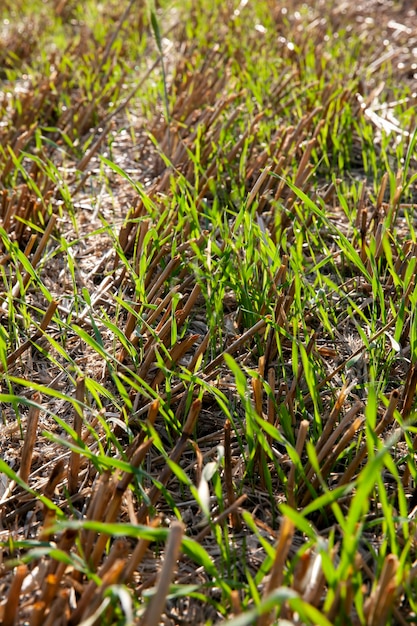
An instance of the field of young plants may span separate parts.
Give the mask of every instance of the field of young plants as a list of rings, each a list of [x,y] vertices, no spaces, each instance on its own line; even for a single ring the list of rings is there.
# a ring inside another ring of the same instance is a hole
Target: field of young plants
[[[186,625],[274,626],[385,626],[417,623],[417,281],[417,11],[408,0],[302,1],[296,0],[1,0],[0,17],[0,622],[1,626]]]

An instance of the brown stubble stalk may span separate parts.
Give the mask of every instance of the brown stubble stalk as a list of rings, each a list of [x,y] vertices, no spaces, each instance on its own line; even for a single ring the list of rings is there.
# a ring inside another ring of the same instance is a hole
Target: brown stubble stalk
[[[311,152],[317,143],[317,136],[325,120],[321,120],[318,124],[312,139],[307,140],[307,132],[311,125],[315,117],[322,113],[322,107],[318,107],[310,113],[304,116],[292,133],[288,134],[285,143],[282,147],[282,153],[286,157],[281,162],[280,172],[289,164],[293,155],[299,150],[302,143],[306,141],[306,146],[297,170],[294,185],[306,193],[308,180],[312,172],[312,167],[310,163]],[[296,199],[296,195],[294,191],[290,190],[286,199],[286,213],[282,219],[282,228],[287,228],[291,222],[292,207]],[[281,197],[285,189],[285,177],[281,172],[278,178],[281,178],[274,195],[274,200],[278,201]]]
[[[267,415],[268,423],[273,426],[276,421],[276,414],[275,391],[276,379],[275,370],[272,366],[268,371],[268,383],[270,391],[268,395],[267,402]],[[267,438],[268,442],[272,445],[272,438],[268,433]],[[265,362],[267,362],[266,357],[265,358]]]
[[[130,459],[136,450],[143,442],[147,436],[146,429],[142,428],[141,432],[137,435],[127,449],[126,454],[127,458]],[[160,400],[154,400],[149,406],[148,410],[146,424],[153,426],[159,413],[160,404]]]
[[[16,572],[13,578],[7,597],[6,603],[4,606],[2,626],[14,626],[17,622],[20,593],[23,582],[28,573],[28,567],[25,565],[20,565],[16,568]]]
[[[142,561],[151,542],[150,540],[146,539],[140,539],[126,563],[125,568],[123,572],[122,579],[129,584],[132,580],[135,572]],[[148,523],[148,527],[152,528],[156,528],[161,524],[161,519],[157,517]]]
[[[41,626],[43,623],[45,614],[47,611],[48,607],[53,601],[53,596],[44,596],[45,600],[39,600],[34,603],[30,617],[29,626]],[[46,590],[50,591],[52,588],[49,584]]]
[[[405,384],[404,397],[403,404],[401,412],[403,419],[407,419],[411,411],[414,402],[417,383],[417,368],[415,363],[412,363],[408,371],[406,380]]]
[[[141,626],[158,626],[160,622],[160,618],[163,612],[170,584],[174,574],[181,547],[181,543],[184,532],[184,527],[182,523],[178,521],[174,521],[171,526],[161,571],[158,577],[155,594],[151,600],[140,623]]]
[[[2,194],[0,211],[3,221],[3,229],[11,240],[18,242],[20,246],[26,245],[24,255],[28,258],[38,236],[34,233],[30,234],[30,231],[27,225],[28,221],[38,225],[44,216],[44,207],[48,205],[49,197],[45,197],[41,207],[37,204],[37,199],[33,191],[29,188],[27,184],[23,184],[12,192],[4,189]],[[2,241],[0,248],[2,250],[4,246]]]
[[[367,233],[368,235],[367,223],[368,217],[367,212],[367,208],[364,206],[362,206],[361,211],[358,210],[358,216],[357,220],[358,222],[360,217],[359,231],[360,235],[361,248],[360,253],[360,257],[363,263],[365,263],[367,258],[367,247],[368,249],[367,240]],[[362,188],[362,193],[364,193],[363,190]]]
[[[276,301],[275,309],[273,315],[274,323],[269,330],[266,341],[265,356],[265,368],[269,365],[275,357],[278,351],[277,340],[278,329],[287,326],[287,314],[294,298],[295,288],[295,281],[293,281],[285,294],[278,292],[279,287],[283,285],[285,281],[287,273],[288,257],[284,257],[283,262],[274,279],[270,290],[269,297],[274,294]]]
[[[404,393],[404,398],[401,413],[404,420],[408,418],[411,412],[415,398],[415,392],[417,384],[417,368],[415,363],[411,363],[409,370],[408,370]],[[405,487],[409,485],[411,474],[409,465],[407,464],[402,478],[402,482]],[[413,440],[413,450],[417,451],[417,436],[415,436]]]
[[[140,310],[143,306],[143,302],[138,302],[133,306],[133,311],[129,312],[124,333],[133,346],[137,346],[139,342],[140,337],[148,337],[144,349],[145,354],[148,352],[154,342],[154,337],[150,337],[150,327],[161,315],[165,321],[169,314],[173,296],[178,292],[178,288],[174,287],[159,303],[155,297],[156,308],[147,314],[146,322],[143,322],[139,314]],[[117,356],[118,363],[123,363],[126,356],[126,350],[122,347]],[[139,333],[134,333],[136,326],[139,326]],[[161,321],[155,331],[156,333],[161,326]]]
[[[294,403],[296,391],[300,383],[301,378],[303,373],[303,365],[301,362],[298,367],[297,374],[293,379],[292,383],[285,400],[289,411],[292,417],[292,425],[295,426],[296,422],[294,411]],[[310,355],[312,351],[315,344],[316,334],[315,332],[310,339],[307,345],[306,350],[307,355]]]
[[[270,179],[269,175],[272,169],[272,165],[264,168],[259,175],[247,197],[246,206],[248,210],[249,208],[259,193],[265,182],[268,178],[269,183]]]
[[[175,344],[175,346],[169,352],[169,357],[165,359],[164,364],[167,369],[171,369],[175,367],[186,353],[191,349],[198,339],[199,339],[200,335],[191,335],[184,340]],[[163,370],[160,370],[150,384],[153,389],[157,389],[163,382],[166,374]]]
[[[209,330],[204,336],[201,342],[190,361],[188,370],[192,372],[196,371],[197,366],[203,359],[208,347],[211,337],[211,333]]]
[[[82,404],[84,403],[85,385],[85,380],[83,377],[79,377],[76,382],[76,391],[75,395],[77,404],[74,410],[74,419],[73,428],[76,435],[77,439],[81,439],[81,433],[83,418]],[[78,488],[80,461],[80,453],[71,450],[68,471],[68,490],[71,495],[75,494]]]
[[[264,591],[264,598],[265,598],[282,584],[285,564],[289,551],[291,547],[295,529],[293,522],[284,516],[281,524],[278,542],[275,551],[275,556],[269,577],[269,579]],[[273,612],[269,613],[266,613],[258,618],[257,626],[268,626],[274,622],[274,617]]]
[[[389,554],[385,560],[379,581],[377,586],[365,603],[364,612],[369,626],[383,626],[388,623],[387,621],[394,602],[397,596],[397,591],[398,587],[396,579],[396,575],[400,564],[397,556],[393,554]]]
[[[148,336],[144,349],[144,359],[138,373],[140,377],[146,378],[147,374],[155,360],[155,352],[160,344],[166,345],[169,339],[172,323],[170,317],[172,306],[172,297],[178,292],[178,288],[174,288],[158,305],[155,311],[150,314],[140,329],[140,336]],[[148,303],[156,302],[157,296],[165,281],[178,265],[180,261],[178,254],[168,265],[155,282],[148,294]],[[178,329],[182,327],[189,315],[200,293],[200,287],[195,285],[184,306],[175,312],[175,319]],[[134,329],[138,322],[140,303],[136,303],[133,311],[129,313],[125,328],[125,337],[135,345],[138,341],[138,336],[134,336]],[[193,338],[188,338],[181,343],[174,346],[171,352],[171,358],[166,361],[174,364],[188,351],[198,337],[194,334]],[[149,331],[150,326],[159,315],[162,316],[153,335],[149,336]],[[125,360],[126,352],[122,347],[117,357],[120,364]],[[155,386],[161,378],[159,373],[152,384]]]
[[[343,434],[340,440],[331,451],[320,469],[322,478],[325,479],[329,474],[334,464],[339,456],[351,443],[361,428],[365,420],[363,416],[354,419],[354,420]],[[318,483],[318,476],[312,482],[313,487],[316,487]]]
[[[141,307],[141,303],[137,303],[133,306],[133,310],[128,312],[128,314],[124,331],[124,334],[127,340],[132,342],[134,346],[138,341],[139,337],[135,337],[134,331],[138,324],[138,314]],[[125,360],[127,354],[126,349],[122,346],[119,351],[116,358],[118,362],[122,364]]]
[[[408,462],[405,467],[403,475],[401,481],[402,479],[402,484],[406,489],[410,487],[411,472],[410,467]],[[415,436],[413,440],[413,452],[417,452],[417,436]],[[413,464],[414,462],[414,458],[412,454],[410,462]],[[416,492],[414,488],[414,493]]]
[[[138,276],[140,273],[140,264],[142,256],[146,254],[147,250],[143,248],[146,235],[148,232],[151,225],[151,220],[145,219],[139,223],[138,228],[139,230],[136,236],[135,249],[135,270]]]
[[[194,428],[202,407],[202,401],[199,399],[195,399],[192,404],[180,438],[171,453],[169,459],[174,463],[178,463],[183,451],[187,444],[188,440],[192,435]],[[148,499],[151,506],[154,506],[158,500],[162,489],[158,485],[165,486],[170,478],[172,471],[169,465],[166,465],[158,477],[156,485],[153,486],[148,494]],[[138,523],[144,523],[149,513],[149,507],[147,504],[143,504],[139,510],[137,517]]]
[[[317,607],[319,606],[325,592],[326,581],[323,570],[321,554],[315,548],[309,548],[303,555],[304,562],[302,572],[296,572],[297,580],[294,584],[295,589],[299,592],[305,602]],[[333,562],[337,549],[337,545],[330,550],[329,556]]]
[[[238,590],[232,590],[231,595],[230,593],[231,598],[232,612],[232,616],[236,616],[241,614],[242,612],[242,606]]]
[[[313,170],[313,167],[310,162],[311,153],[313,149],[316,145],[317,141],[316,137],[312,137],[314,138],[308,141],[297,171],[295,183],[294,183],[296,187],[300,189],[304,189],[305,185]],[[317,127],[316,132],[322,128],[324,122],[322,120]],[[321,109],[317,109],[311,113],[311,117],[319,113]]]
[[[147,228],[146,226],[142,226],[143,222],[138,218],[142,218],[146,213],[145,206],[141,198],[137,197],[132,207],[129,211],[119,231],[118,240],[119,245],[124,254],[129,253],[135,244],[138,236],[137,231],[138,228]],[[120,257],[117,246],[114,252],[114,257],[112,271],[115,273],[119,265]],[[140,255],[143,251],[143,247],[138,250],[138,260]],[[140,225],[138,227],[138,221]],[[124,267],[124,272],[126,271]],[[131,238],[132,231],[133,233]]]
[[[32,336],[30,339],[25,342],[7,358],[7,366],[8,368],[15,363],[18,358],[27,350],[31,348],[34,343],[40,338],[41,338],[44,332],[47,328],[58,306],[58,301],[52,300],[48,306],[39,328]],[[0,362],[0,373],[4,371],[4,367]]]
[[[182,121],[181,126],[166,126],[153,129],[153,134],[159,141],[159,152],[169,157],[172,167],[167,169],[161,160],[161,165],[164,170],[163,174],[159,180],[148,193],[149,197],[153,197],[158,193],[166,193],[168,188],[173,170],[181,172],[190,183],[194,184],[194,163],[188,158],[187,150],[192,150],[197,137],[201,142],[201,136],[195,129],[205,128],[203,136],[204,141],[201,147],[200,163],[205,166],[205,173],[201,180],[196,206],[200,206],[202,198],[207,194],[209,181],[216,177],[219,157],[230,163],[235,161],[248,137],[252,137],[256,132],[257,123],[264,113],[257,114],[252,121],[251,126],[239,139],[227,153],[217,153],[216,158],[209,162],[212,152],[212,146],[217,142],[221,132],[232,125],[240,114],[240,107],[235,105],[235,101],[241,97],[242,93],[235,93],[218,99],[219,89],[210,89],[199,74],[198,81],[190,81],[191,92],[184,97],[187,87],[187,83],[181,85],[181,93],[176,99],[176,103],[172,118]],[[127,228],[130,242],[134,241],[134,231],[139,227],[131,223]],[[212,106],[207,108],[207,100]],[[122,239],[127,240],[124,233]],[[219,82],[217,78],[213,82]],[[200,88],[204,84],[205,89]]]
[[[156,359],[156,353],[160,345],[166,346],[170,338],[172,323],[172,319],[168,318],[165,322],[161,321],[155,331],[155,335],[149,338],[144,347],[144,352],[145,356],[138,373],[138,377],[145,379],[148,377],[148,373]],[[165,317],[169,315],[170,311],[166,310]]]
[[[49,220],[48,224],[44,232],[36,250],[31,260],[31,264],[34,270],[39,262],[41,258],[43,252],[48,242],[50,236],[56,224],[57,219],[56,215],[52,215]],[[21,281],[17,281],[14,286],[12,290],[12,294],[14,298],[18,298],[21,294],[21,289],[26,287],[31,277],[31,272],[26,272],[23,276]]]
[[[232,466],[231,439],[231,425],[230,420],[226,420],[224,427],[224,475],[227,499],[228,507],[232,506],[235,502],[235,490],[233,485]],[[230,523],[236,532],[240,532],[241,528],[241,523],[240,518],[237,512],[233,511],[230,516]]]
[[[159,275],[153,282],[152,286],[147,295],[148,302],[152,302],[164,284],[172,275],[176,270],[180,264],[181,260],[180,255],[176,255],[170,259],[167,265],[164,269]],[[149,281],[150,279],[150,275],[148,271]]]
[[[54,599],[51,606],[49,611],[42,625],[43,626],[55,626],[59,623],[68,624],[69,619],[70,615],[70,589],[61,589],[58,595]]]
[[[31,406],[28,413],[26,430],[24,442],[22,450],[21,463],[19,471],[19,476],[26,484],[29,478],[31,467],[33,452],[36,440],[37,430],[40,411],[41,410],[39,406]],[[38,405],[41,403],[42,399],[40,392],[34,392],[31,399]]]
[[[355,565],[358,570],[363,569],[367,577],[370,581],[374,590],[371,595],[376,593],[378,585],[375,589],[375,572],[358,553],[355,560]],[[395,619],[395,623],[401,626],[408,626],[410,622],[403,614],[401,607],[395,606],[392,603],[391,607],[392,613]],[[397,599],[399,598],[404,590],[402,584],[395,584],[395,594]],[[387,622],[383,622],[377,626],[385,626]],[[369,605],[370,607],[376,600],[372,599]],[[410,583],[413,577],[412,575],[407,579]],[[385,558],[387,559],[394,555],[390,554]],[[367,606],[365,601],[365,608]]]
[[[414,269],[416,265],[417,249],[417,244],[411,241],[406,241],[403,245],[402,254],[398,254],[394,264],[394,272],[389,274],[386,280],[386,286],[387,288],[392,286],[394,281],[393,278],[393,273],[403,281],[404,280],[406,271],[409,270],[410,264],[412,264]],[[406,307],[409,302],[409,297],[414,288],[415,280],[414,275],[411,275],[407,289],[403,297],[403,306]],[[409,322],[409,318],[404,324],[403,333],[405,332],[407,337],[407,327]],[[402,339],[405,339],[404,334]]]
[[[238,106],[231,106],[243,94],[235,93],[230,95],[220,97],[214,104],[213,108],[207,108],[198,110],[199,120],[193,120],[192,127],[197,128],[204,128],[204,142],[201,148],[200,159],[200,164],[205,166],[206,172],[203,180],[206,182],[216,175],[218,158],[234,157],[235,152],[233,147],[230,155],[223,153],[218,154],[216,159],[209,163],[209,158],[212,152],[212,146],[218,142],[221,132],[231,125],[241,112]],[[187,150],[193,146],[198,135],[197,131],[193,131],[187,136],[190,127],[187,127],[187,120],[181,130],[177,127],[172,126],[166,129],[166,133],[159,145],[160,152],[169,157],[173,168],[182,172],[185,178],[192,184],[194,183],[194,165],[187,155]],[[170,171],[166,169],[160,180],[159,190],[163,192],[167,190],[170,179]],[[226,118],[226,111],[229,107],[230,111]],[[216,93],[212,94],[216,100]]]
[[[178,327],[182,326],[190,315],[195,306],[199,296],[201,292],[201,288],[199,284],[195,284],[186,302],[182,308],[178,310],[178,316],[177,323]]]
[[[9,140],[9,149],[10,155],[7,159],[4,165],[2,170],[0,179],[1,183],[5,183],[9,174],[13,170],[15,161],[12,157],[19,154],[32,137],[36,129],[37,124],[33,123],[29,129],[21,130],[24,132],[16,133],[15,136],[15,142],[12,144]],[[31,103],[28,103],[28,110],[32,109],[31,108]],[[4,141],[5,146],[7,141]]]
[[[375,435],[380,436],[387,427],[393,420],[395,410],[399,400],[399,394],[398,390],[393,390],[390,395],[388,406],[382,418],[375,428]],[[339,481],[337,487],[348,483],[352,479],[360,465],[366,456],[367,452],[367,446],[364,442],[360,447],[357,453],[350,463],[347,469]]]
[[[338,418],[345,402],[351,389],[352,385],[350,387],[345,383],[341,389],[331,412],[327,420],[324,428],[317,442],[315,447],[316,453],[319,453],[326,444],[331,434],[335,427]]]
[[[345,581],[341,581],[338,586],[334,599],[331,606],[326,615],[331,623],[335,623],[337,617],[342,613],[345,615],[351,615],[353,610],[355,593],[353,586],[352,578],[350,577]],[[355,558],[355,564],[354,562],[355,571],[360,571],[363,562],[362,558],[358,553]]]
[[[232,355],[236,353],[243,344],[250,338],[256,334],[262,332],[266,326],[270,316],[266,316],[265,319],[260,320],[244,333],[223,352],[205,366],[203,372],[206,376],[211,377],[219,366],[222,364],[224,358],[224,354],[228,354]]]
[[[387,228],[390,228],[390,226],[395,224],[397,217],[400,204],[400,200],[403,192],[403,186],[402,181],[403,177],[403,173],[402,169],[398,169],[396,176],[396,182],[394,194],[390,201],[388,210],[387,215]]]
[[[206,352],[209,342],[211,338],[211,333],[212,332],[208,331],[192,357],[188,365],[188,370],[192,372],[196,371],[197,364],[201,362]],[[184,391],[181,395],[180,391],[184,389],[184,385],[182,384],[175,387],[175,393],[179,395],[179,400],[178,407],[175,414],[177,419],[180,419],[184,412],[186,407],[188,396],[188,392]]]
[[[83,616],[85,616],[95,601],[98,588],[100,597],[102,594],[101,585],[97,586],[97,579],[89,581],[84,589],[70,618],[69,623],[74,625],[78,624]],[[127,554],[127,543],[122,538],[114,541],[109,553],[98,573],[99,578],[103,581],[108,576],[109,572],[112,572],[115,565],[121,562],[121,560],[126,558]],[[119,581],[122,577],[122,570],[119,571]]]
[[[264,113],[260,113],[255,116],[250,128],[242,134],[242,135],[227,155],[226,158],[227,162],[232,163],[235,158],[239,154],[248,138],[253,136],[256,132],[258,122],[264,117]],[[217,169],[218,167],[215,159],[208,168],[202,179],[204,182],[199,191],[199,195],[196,202],[196,206],[200,208],[203,198],[208,194],[210,181],[214,179],[217,173]],[[252,177],[247,173],[247,181]],[[257,171],[259,172],[261,168],[258,166]],[[229,118],[229,123],[231,122],[231,118]]]
[[[224,355],[228,354],[232,355],[239,351],[248,340],[255,335],[262,332],[267,324],[270,318],[266,316],[245,332],[225,350],[211,361],[201,370],[198,373],[204,381],[209,382],[218,374],[219,368],[224,364]],[[205,354],[211,336],[208,332],[191,361],[189,369],[194,370],[199,358]],[[142,395],[138,393],[134,405],[134,410],[136,414],[132,421],[133,422],[141,415],[145,414],[149,410],[150,402],[139,408],[139,402],[142,398]],[[185,393],[184,384],[181,382],[173,387],[170,394],[171,401],[183,398]],[[166,393],[160,393],[160,399],[166,399]]]
[[[104,520],[105,523],[111,523],[115,521],[120,512],[121,503],[125,492],[134,476],[133,472],[125,472],[117,482],[114,488],[112,497],[109,503],[107,511]],[[140,445],[130,462],[131,468],[137,468],[143,462],[146,455],[153,444],[153,440],[149,439]],[[91,562],[94,567],[98,565],[109,536],[104,533],[102,533],[96,542],[91,557]]]
[[[262,395],[263,397],[262,379],[264,372],[264,359],[262,356],[259,360],[259,377],[252,378],[251,382],[252,386],[254,407],[257,414],[261,419],[264,419],[262,407]],[[265,477],[265,469],[266,457],[265,452],[260,444],[258,442],[255,454],[255,465],[257,466],[262,489],[265,489],[266,482]]]
[[[103,600],[103,595],[108,587],[119,584],[124,565],[124,558],[120,558],[115,561],[102,577],[100,587],[98,588],[91,601],[84,612],[81,617],[81,621],[84,622],[98,610]],[[79,621],[73,621],[71,615],[70,624],[71,626],[75,626],[80,623]],[[112,607],[109,607],[109,622],[111,619]],[[97,619],[93,623],[97,624]]]
[[[48,480],[43,489],[43,493],[50,501],[53,497],[57,486],[64,476],[65,472],[65,463],[63,459],[59,459],[54,465]],[[53,527],[55,522],[56,516],[55,510],[50,508],[45,504],[43,508],[44,518],[43,523],[43,527],[39,535],[40,541],[49,541],[50,537],[53,532]]]
[[[31,235],[26,245],[24,252],[25,257],[28,259],[32,251],[34,245],[37,239],[37,237],[34,233],[33,235]],[[21,267],[19,267],[19,271],[21,271]]]
[[[32,616],[31,622],[31,626],[36,626],[43,623],[44,619],[57,595],[61,581],[67,568],[67,563],[51,560],[49,564],[45,578],[43,582],[40,599]],[[77,536],[77,531],[68,528],[63,534],[58,544],[57,549],[69,555],[70,551],[74,544]]]
[[[331,372],[317,384],[316,389],[320,390],[338,374],[346,368],[348,362],[365,351],[367,346],[362,345],[356,350],[347,358]],[[387,332],[395,323],[398,317],[398,314],[395,314],[389,322],[374,334],[369,340],[368,344],[375,342],[379,337]],[[304,402],[308,402],[311,398],[311,394],[307,393],[304,397]]]
[[[93,491],[87,511],[86,516],[86,520],[91,521],[102,521],[105,514],[105,511],[112,496],[112,484],[110,484],[111,474],[110,470],[106,470],[97,480],[97,483]],[[81,541],[86,560],[90,559],[96,537],[96,533],[92,530],[83,530],[81,534]]]
[[[377,225],[376,230],[374,237],[374,242],[375,250],[372,256],[372,261],[369,257],[366,264],[367,271],[373,276],[374,270],[374,265],[381,256],[383,252],[382,243],[384,235],[384,226],[380,221]]]
[[[358,401],[351,408],[342,419],[339,424],[322,442],[321,448],[318,452],[316,448],[318,462],[322,463],[321,470],[321,476],[325,479],[326,471],[330,470],[332,463],[336,460],[337,456],[340,452],[340,442],[336,445],[337,440],[341,437],[340,441],[347,445],[355,434],[363,422],[363,418],[354,419],[358,412],[362,410],[363,406],[362,402]],[[310,463],[305,467],[306,476],[306,480],[316,487],[318,483],[318,479]],[[308,490],[302,502],[302,506],[306,506],[307,501],[312,497]]]
[[[296,508],[295,487],[295,482],[296,464],[292,462],[290,471],[288,476],[287,487],[287,496],[288,504],[294,508]],[[309,426],[309,422],[306,420],[302,420],[298,432],[296,443],[296,451],[299,458],[301,459],[304,446],[308,431]]]

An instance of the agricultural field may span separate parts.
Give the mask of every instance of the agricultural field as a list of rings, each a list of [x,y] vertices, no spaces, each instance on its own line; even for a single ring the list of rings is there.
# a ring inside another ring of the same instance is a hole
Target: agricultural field
[[[331,1],[265,0],[1,0],[0,13],[0,622],[3,626],[184,625],[379,626],[417,624],[417,405],[417,13],[413,2],[390,0]]]

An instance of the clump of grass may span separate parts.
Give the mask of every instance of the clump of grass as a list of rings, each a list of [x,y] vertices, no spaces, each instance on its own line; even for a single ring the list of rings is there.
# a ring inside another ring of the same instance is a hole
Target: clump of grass
[[[397,81],[395,68],[410,67],[401,29],[391,30],[404,16],[393,6],[369,10],[364,21],[355,6],[342,13],[329,2],[312,9],[293,0],[284,7],[268,3],[163,3],[140,10],[133,4],[60,2],[49,12],[46,28],[39,30],[45,4],[20,2],[18,15],[7,5],[9,27],[0,32],[8,44],[1,95],[0,308],[0,361],[2,417],[0,472],[1,545],[0,620],[4,624],[148,624],[168,623],[297,624],[405,624],[415,620],[415,463],[416,317],[414,198],[416,133],[411,91]]]

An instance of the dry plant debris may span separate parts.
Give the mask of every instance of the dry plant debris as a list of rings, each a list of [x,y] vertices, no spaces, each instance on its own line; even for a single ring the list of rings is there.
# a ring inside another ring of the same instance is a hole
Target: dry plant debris
[[[416,183],[417,14],[412,2],[377,0],[357,3],[229,0],[145,3],[85,0],[4,0],[0,19],[0,360],[2,424],[0,436],[0,624],[42,625],[139,624],[143,626],[228,623],[234,626],[282,624],[407,624],[417,622],[416,485],[417,286]]]

